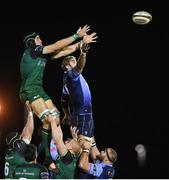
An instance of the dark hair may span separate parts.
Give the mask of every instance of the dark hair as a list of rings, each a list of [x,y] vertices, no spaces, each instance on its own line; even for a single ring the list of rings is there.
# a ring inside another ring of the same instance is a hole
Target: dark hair
[[[32,144],[28,144],[28,146],[27,144],[24,152],[24,156],[26,161],[30,162],[35,160],[37,156],[37,147],[36,146]]]
[[[15,146],[15,142],[21,139],[20,136],[21,135],[17,132],[9,132],[11,133],[7,134],[6,139],[6,143],[9,148],[14,148]]]
[[[61,67],[64,71],[66,68],[65,66],[68,65],[69,61],[74,58],[76,59],[76,57],[74,56],[68,56],[64,58],[62,62]]]
[[[35,41],[34,41],[36,37],[37,36],[39,35],[35,32],[28,32],[30,33],[26,33],[24,36],[23,41],[25,47],[31,48],[35,46]]]

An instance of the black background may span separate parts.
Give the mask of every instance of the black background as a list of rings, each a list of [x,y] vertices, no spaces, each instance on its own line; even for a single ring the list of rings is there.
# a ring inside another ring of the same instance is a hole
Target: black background
[[[55,1],[30,1],[24,2],[20,1],[14,2],[5,1],[5,4],[0,7],[1,23],[0,32],[0,102],[2,109],[0,115],[1,137],[0,154],[1,152],[1,178],[3,178],[3,173],[5,145],[4,139],[6,134],[12,130],[21,131],[24,125],[24,110],[18,95],[20,83],[19,64],[23,49],[22,39],[24,32],[35,31],[39,33],[43,41],[44,45],[52,43],[56,41],[74,34],[79,27],[88,24],[91,28],[91,32],[96,31],[99,37],[97,44],[92,44],[87,59],[87,63],[83,73],[90,87],[93,100],[93,108],[95,124],[95,136],[99,149],[103,149],[108,146],[115,148],[118,153],[118,160],[115,165],[116,169],[116,173],[115,178],[169,178],[169,143],[168,134],[169,130],[168,113],[168,102],[169,98],[168,93],[169,62],[168,49],[169,40],[168,25],[169,9],[166,1],[139,1],[119,0],[117,1]],[[48,61],[45,71],[44,82],[44,88],[60,111],[60,100],[62,77],[62,72],[60,67],[61,59],[57,61]],[[153,17],[153,21],[149,24],[141,26],[133,23],[131,18],[133,13],[139,10],[149,11]],[[139,167],[138,164],[135,149],[136,144],[143,144],[147,151],[147,157],[145,167]],[[32,140],[36,143],[37,139],[36,130]],[[34,123],[38,128],[38,123]]]

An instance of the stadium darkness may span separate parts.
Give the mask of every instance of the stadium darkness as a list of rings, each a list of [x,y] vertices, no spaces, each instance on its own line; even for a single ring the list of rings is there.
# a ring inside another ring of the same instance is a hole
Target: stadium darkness
[[[49,2],[10,2],[6,1],[1,7],[4,11],[1,11],[0,46],[1,57],[0,62],[0,104],[1,108],[0,115],[0,151],[1,167],[0,178],[4,178],[3,172],[5,149],[5,135],[9,132],[14,130],[21,131],[24,125],[24,108],[20,101],[19,96],[20,77],[19,66],[23,49],[22,38],[25,32],[34,31],[39,33],[43,41],[44,45],[51,43],[74,34],[80,26],[87,24],[91,26],[91,31],[97,32],[98,36],[98,43],[92,44],[87,57],[87,62],[83,74],[87,81],[91,90],[93,101],[93,109],[95,125],[95,136],[99,149],[103,149],[108,146],[112,147],[118,151],[118,159],[115,164],[116,170],[115,178],[119,179],[140,178],[169,178],[169,120],[168,116],[169,87],[168,89],[169,67],[169,32],[168,25],[169,9],[165,1],[143,1],[139,0],[135,1],[120,1],[79,2],[65,1],[54,4]],[[44,80],[44,88],[61,112],[60,100],[62,81],[62,71],[60,67],[61,59],[54,61],[49,58],[46,66]],[[132,14],[139,10],[144,10],[150,12],[153,18],[152,23],[141,26],[137,25],[132,22]],[[135,146],[142,143],[145,146],[147,154],[144,166],[139,166]],[[37,136],[37,131],[39,123],[37,118],[35,125],[37,127],[33,136],[33,143],[39,143]]]

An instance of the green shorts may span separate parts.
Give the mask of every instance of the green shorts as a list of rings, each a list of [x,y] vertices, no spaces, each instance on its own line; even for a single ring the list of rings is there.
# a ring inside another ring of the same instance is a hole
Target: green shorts
[[[45,102],[46,101],[50,99],[51,99],[46,93],[43,89],[42,87],[33,87],[29,88],[30,89],[20,91],[20,94],[19,95],[22,103],[25,103],[27,99],[28,101],[29,99],[30,104],[31,103],[36,100],[40,98],[43,98]]]

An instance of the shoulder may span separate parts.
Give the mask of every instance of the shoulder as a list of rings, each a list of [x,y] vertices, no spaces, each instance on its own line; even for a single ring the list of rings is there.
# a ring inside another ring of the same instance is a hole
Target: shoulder
[[[41,45],[37,45],[35,46],[30,50],[35,51],[39,51],[43,50],[44,46]]]
[[[68,151],[64,156],[60,157],[63,163],[65,164],[69,164],[73,162],[74,158],[73,153],[72,155],[70,151]]]
[[[40,45],[36,45],[38,46],[34,46],[30,51],[30,55],[31,53],[32,58],[37,58],[39,56],[43,56],[43,50],[44,46]]]
[[[74,68],[72,69],[68,71],[67,70],[67,74],[70,78],[74,79],[78,77],[79,77],[80,73],[75,69],[77,68]]]
[[[25,141],[21,139],[21,140],[16,141],[15,145],[15,149],[13,149],[20,153],[23,153],[24,149],[25,151],[26,145]]]
[[[106,165],[103,167],[103,171],[101,175],[102,178],[113,178],[115,173],[115,169],[114,168],[112,164],[112,166]]]

